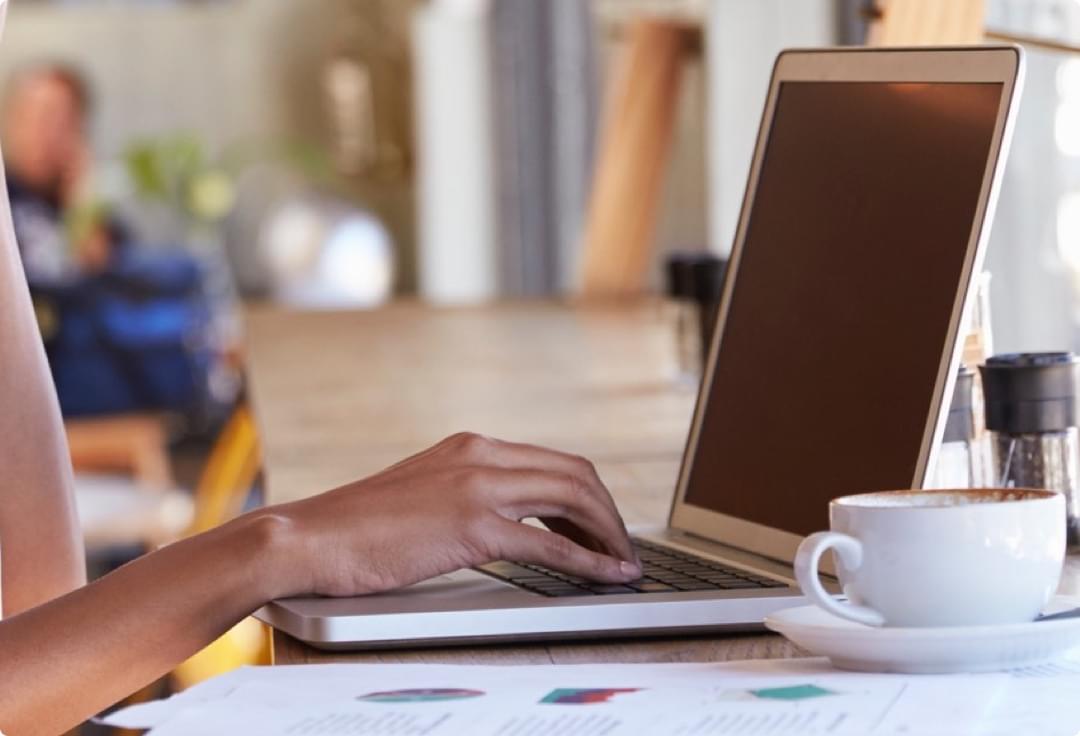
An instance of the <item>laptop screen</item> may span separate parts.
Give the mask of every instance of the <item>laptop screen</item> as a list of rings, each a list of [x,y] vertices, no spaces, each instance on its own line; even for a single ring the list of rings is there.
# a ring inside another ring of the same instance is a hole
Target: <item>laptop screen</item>
[[[1003,89],[1000,83],[784,82],[780,85],[722,335],[686,487],[686,503],[797,534],[828,528],[827,500],[848,493],[909,488],[914,476],[979,201]]]

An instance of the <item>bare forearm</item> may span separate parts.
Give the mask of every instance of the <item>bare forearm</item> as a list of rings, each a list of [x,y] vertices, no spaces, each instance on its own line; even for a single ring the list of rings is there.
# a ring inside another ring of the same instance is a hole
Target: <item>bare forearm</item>
[[[96,582],[0,624],[0,731],[19,735],[56,734],[66,730],[159,677],[210,642],[264,602],[287,591],[292,583],[279,577],[288,536],[287,523],[272,513],[255,513],[201,536],[180,542],[139,559]]]
[[[61,419],[17,251],[4,197],[0,207],[0,392],[0,454],[4,471],[0,483],[0,554],[4,613],[12,615],[71,590],[86,581],[83,556],[71,490],[71,469]]]
[[[0,387],[0,396],[6,415],[0,421],[4,473],[0,481],[0,588],[5,616],[13,615],[68,592],[86,582],[81,536],[73,504],[71,469],[61,422],[51,395],[51,385],[22,385],[22,397],[12,397],[18,387]]]

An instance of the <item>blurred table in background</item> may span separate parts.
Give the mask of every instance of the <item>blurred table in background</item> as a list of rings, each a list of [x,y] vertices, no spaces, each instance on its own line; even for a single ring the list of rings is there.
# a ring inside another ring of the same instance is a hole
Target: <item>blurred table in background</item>
[[[405,302],[378,311],[341,313],[295,312],[256,305],[246,315],[252,400],[264,447],[268,502],[277,503],[305,497],[378,471],[457,431],[468,430],[508,439],[550,446],[592,458],[630,525],[663,523],[666,519],[696,393],[676,379],[674,335],[659,303],[584,307],[536,302],[441,310]],[[792,655],[796,650],[777,636],[700,637],[643,641],[609,641],[338,653],[321,652],[275,632],[275,661],[280,664],[337,661],[428,661],[508,663],[626,661],[698,661]]]

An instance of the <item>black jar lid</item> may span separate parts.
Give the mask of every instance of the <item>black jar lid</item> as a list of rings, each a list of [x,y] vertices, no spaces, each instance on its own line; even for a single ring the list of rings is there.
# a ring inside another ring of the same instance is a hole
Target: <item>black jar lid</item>
[[[1006,354],[991,357],[980,367],[986,411],[986,427],[992,431],[1014,434],[1060,431],[1077,425],[1077,392],[1080,375],[1080,358],[1069,352],[1043,352]]]
[[[958,442],[966,442],[974,438],[973,389],[975,370],[962,364],[959,369],[949,410],[944,431],[943,441],[947,443]]]
[[[721,291],[726,264],[725,260],[707,251],[677,251],[668,255],[666,265],[668,295],[677,299],[687,299],[703,304],[712,304],[718,300]]]

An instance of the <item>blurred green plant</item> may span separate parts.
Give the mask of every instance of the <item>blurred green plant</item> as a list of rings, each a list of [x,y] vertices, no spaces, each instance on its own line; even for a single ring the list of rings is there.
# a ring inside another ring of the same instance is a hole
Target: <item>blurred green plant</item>
[[[207,154],[206,148],[197,136],[186,132],[157,138],[137,141],[127,147],[124,157],[127,172],[138,196],[147,200],[165,203],[194,225],[211,225],[219,222],[231,212],[236,202],[236,179],[244,169],[256,163],[275,160],[297,169],[311,180],[324,183],[333,178],[333,169],[326,154],[316,147],[294,142],[261,143],[256,141],[247,141],[231,146],[216,161]]]
[[[193,222],[205,224],[217,223],[231,211],[236,199],[233,177],[220,166],[209,160],[204,147],[197,137],[187,134],[179,134],[157,139],[142,140],[129,146],[125,154],[125,162],[128,174],[138,195],[146,199],[164,202]]]

